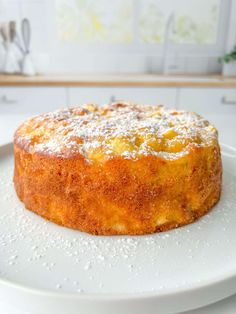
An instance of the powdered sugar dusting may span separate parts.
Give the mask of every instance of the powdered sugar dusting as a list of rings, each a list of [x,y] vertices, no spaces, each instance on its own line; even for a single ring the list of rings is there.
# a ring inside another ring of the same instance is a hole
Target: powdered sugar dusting
[[[37,116],[29,120],[20,127],[16,133],[15,139],[18,144],[22,145],[28,150],[34,152],[41,152],[64,157],[74,154],[80,154],[88,160],[114,158],[114,156],[123,156],[124,158],[133,159],[143,156],[152,155],[160,156],[166,159],[176,159],[188,153],[191,146],[206,146],[217,140],[217,131],[209,122],[195,113],[168,109],[162,106],[155,106],[139,105],[124,103],[114,103],[108,106],[100,107],[93,105],[85,105],[78,107],[67,109],[63,109],[42,115]]]

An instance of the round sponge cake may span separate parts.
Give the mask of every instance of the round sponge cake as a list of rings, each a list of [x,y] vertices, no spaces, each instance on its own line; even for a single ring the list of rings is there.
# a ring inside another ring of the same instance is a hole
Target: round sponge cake
[[[15,168],[14,175],[14,182],[17,195],[27,208],[49,220],[64,226],[94,234],[107,235],[121,234],[138,235],[163,231],[190,223],[208,212],[220,198],[222,179],[222,166],[217,131],[211,124],[196,113],[172,110],[161,106],[143,106],[121,102],[102,107],[90,105],[61,110],[33,117],[19,127],[15,134],[14,143]]]

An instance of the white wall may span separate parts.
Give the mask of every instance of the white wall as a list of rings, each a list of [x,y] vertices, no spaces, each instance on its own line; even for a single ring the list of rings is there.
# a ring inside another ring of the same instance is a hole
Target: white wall
[[[148,55],[144,53],[138,53],[135,51],[125,52],[117,46],[113,47],[112,51],[105,49],[98,52],[95,45],[94,49],[83,47],[76,45],[69,45],[61,44],[57,39],[57,34],[55,10],[55,0],[0,0],[0,21],[5,20],[14,19],[18,21],[25,17],[29,17],[32,28],[32,36],[31,49],[34,53],[43,52],[50,55],[51,61],[47,72],[102,72],[119,73],[130,72],[134,73],[147,72],[160,72],[162,67],[162,51],[154,49]],[[221,71],[221,66],[218,61],[219,51],[217,53],[202,50],[197,53],[192,49],[184,47],[175,52],[170,58],[171,71],[174,73],[182,72],[191,73],[216,73]],[[229,25],[232,33],[235,29]],[[225,2],[230,3],[230,0],[221,0]],[[236,10],[234,5],[234,12]]]

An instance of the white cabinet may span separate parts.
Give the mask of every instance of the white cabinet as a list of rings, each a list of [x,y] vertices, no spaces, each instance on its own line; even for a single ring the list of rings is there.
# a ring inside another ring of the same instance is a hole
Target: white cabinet
[[[176,97],[176,88],[168,88],[130,87],[84,87],[82,88],[78,87],[72,88],[74,87],[68,89],[69,97],[69,104],[70,106],[83,104],[88,103],[105,104],[113,101],[122,100],[131,101],[139,103],[154,104],[164,104],[169,107],[175,107]]]
[[[66,88],[36,87],[0,87],[0,115],[11,114],[17,115],[20,114],[27,116],[33,115],[57,109],[58,108],[66,106]]]
[[[236,114],[236,89],[226,88],[227,89],[221,88],[181,88],[179,92],[179,107],[188,110],[195,110],[199,113],[204,115],[221,114]]]
[[[17,127],[25,121],[29,117],[41,113],[57,109],[58,108],[66,106],[66,88],[34,87],[1,87],[0,90],[0,145],[10,141],[12,141],[14,133]]]
[[[236,89],[226,88],[227,89],[221,88],[181,88],[179,91],[178,108],[190,111],[194,111],[202,115],[215,125],[219,131],[219,135],[220,141],[229,145],[232,145],[236,147]]]

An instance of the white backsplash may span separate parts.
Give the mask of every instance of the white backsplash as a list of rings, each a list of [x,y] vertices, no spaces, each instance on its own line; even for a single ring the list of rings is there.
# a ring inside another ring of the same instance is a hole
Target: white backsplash
[[[73,73],[77,72],[100,73],[98,72],[117,73],[138,73],[143,72],[152,73],[161,72],[163,59],[161,51],[156,52],[149,50],[149,52],[138,53],[135,51],[119,51],[119,46],[117,52],[113,48],[111,53],[106,51],[97,53],[95,45],[94,49],[88,48],[84,49],[80,47],[61,47],[57,42],[57,34],[55,18],[52,13],[54,2],[53,0],[0,0],[0,21],[14,19],[19,23],[22,18],[27,17],[31,21],[32,32],[31,49],[33,53],[41,52],[49,54],[51,62],[46,72],[69,72]],[[183,50],[169,57],[169,73],[219,73],[221,70],[221,66],[218,61],[218,56],[213,54],[204,53],[200,55],[188,54]]]

